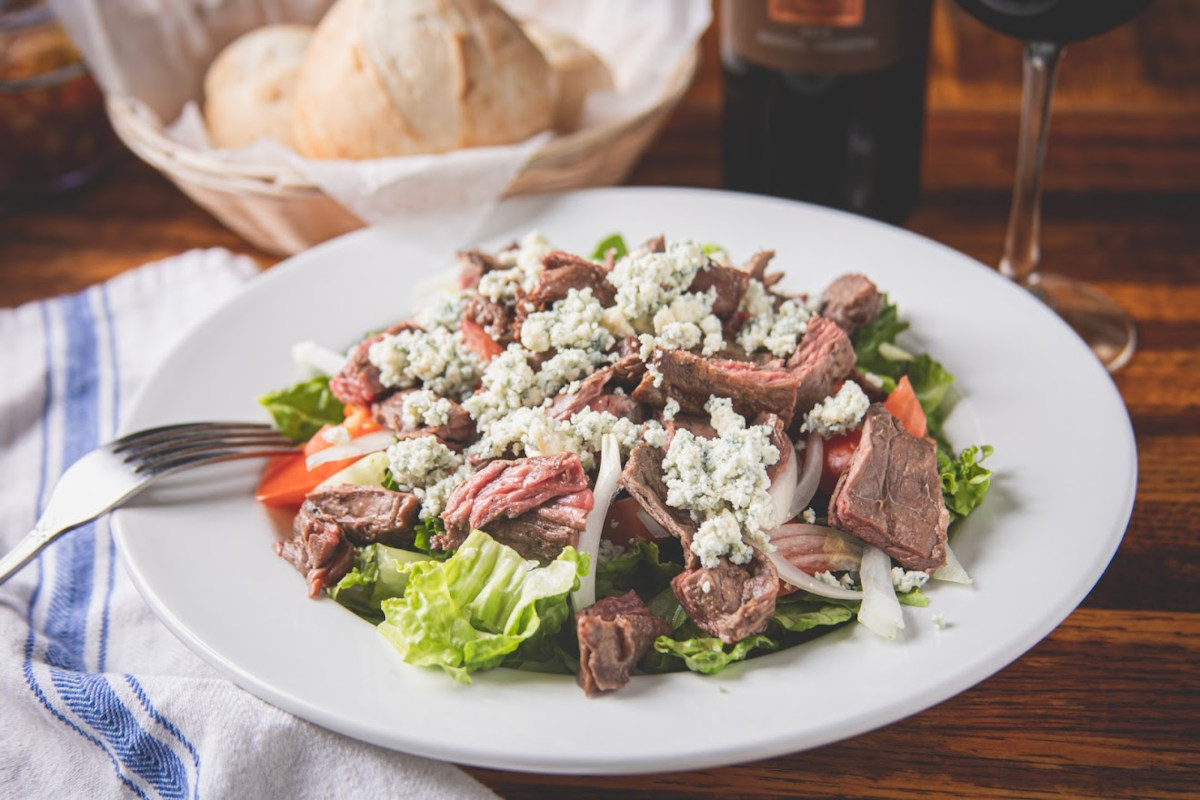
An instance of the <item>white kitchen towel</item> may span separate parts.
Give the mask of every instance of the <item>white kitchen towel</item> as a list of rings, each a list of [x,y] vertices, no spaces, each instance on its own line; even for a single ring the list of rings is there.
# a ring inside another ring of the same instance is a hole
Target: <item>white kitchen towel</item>
[[[316,727],[244,693],[179,643],[145,605],[117,560],[107,520],[102,519],[66,535],[0,589],[0,797],[287,798],[495,798],[494,794],[452,765],[377,748]],[[112,436],[135,389],[162,354],[185,330],[237,290],[258,271],[251,260],[219,249],[191,252],[134,270],[80,293],[0,311],[0,549],[6,551],[31,528],[65,466]]]

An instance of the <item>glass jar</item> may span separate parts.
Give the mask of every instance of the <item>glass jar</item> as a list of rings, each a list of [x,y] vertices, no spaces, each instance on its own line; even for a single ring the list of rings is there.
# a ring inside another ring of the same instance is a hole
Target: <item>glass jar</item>
[[[105,114],[103,96],[87,70],[77,49],[53,16],[51,9],[40,0],[0,0],[0,199],[15,200],[27,199],[80,185],[106,165],[117,150],[117,142]]]

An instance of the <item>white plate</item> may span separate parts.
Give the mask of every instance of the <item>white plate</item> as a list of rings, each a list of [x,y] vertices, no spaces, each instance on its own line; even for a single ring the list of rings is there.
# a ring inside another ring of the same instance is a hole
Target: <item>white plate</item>
[[[962,396],[946,428],[956,446],[990,442],[997,476],[985,505],[963,525],[952,542],[975,585],[934,585],[929,608],[906,608],[902,638],[886,642],[856,624],[799,647],[736,666],[713,678],[688,673],[640,677],[615,694],[587,700],[572,678],[494,670],[461,687],[439,671],[410,667],[399,660],[373,628],[329,600],[309,601],[301,575],[273,553],[271,520],[250,496],[257,465],[198,472],[158,494],[157,500],[116,514],[116,540],[127,569],[150,605],[182,640],[248,691],[310,721],[371,743],[436,758],[502,769],[579,773],[630,773],[714,766],[812,748],[893,722],[949,698],[1003,668],[1046,635],[1072,611],[1104,571],[1131,515],[1137,458],[1129,418],[1111,380],[1079,339],[1035,299],[975,261],[917,235],[856,217],[787,201],[698,190],[614,188],[505,202],[480,241],[494,247],[537,228],[558,246],[584,252],[613,231],[634,242],[658,233],[722,243],[740,260],[760,248],[773,248],[792,288],[818,291],[838,273],[863,270],[890,294],[912,326],[909,341],[934,353],[957,377]],[[386,229],[368,229],[322,245],[267,273],[185,338],[138,395],[126,428],[191,419],[263,419],[255,397],[299,377],[289,357],[291,344],[308,338],[339,348],[411,312],[415,286],[452,262],[452,254],[420,255]]]

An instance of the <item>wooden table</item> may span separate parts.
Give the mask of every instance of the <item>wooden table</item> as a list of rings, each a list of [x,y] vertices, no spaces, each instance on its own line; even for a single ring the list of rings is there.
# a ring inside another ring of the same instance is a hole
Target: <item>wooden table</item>
[[[614,796],[1027,798],[1200,796],[1200,245],[1200,22],[1191,0],[1160,0],[1133,24],[1070,49],[1062,68],[1045,181],[1043,257],[1055,271],[1092,280],[1134,314],[1141,339],[1136,356],[1115,378],[1133,420],[1139,452],[1138,498],[1125,539],[1109,569],[1078,610],[1032,651],[982,684],[921,714],[842,743],[756,763],[692,773],[606,778],[542,776],[470,769],[482,781],[509,798],[605,798]],[[935,19],[923,196],[906,226],[991,264],[996,260],[1004,226],[1014,159],[1020,46],[986,31],[954,9],[940,4]],[[0,305],[6,306],[82,287],[130,267],[192,247],[219,245],[246,252],[250,250],[148,168],[127,157],[102,181],[82,191],[8,213],[0,219]],[[629,181],[633,184],[720,186],[717,163],[721,84],[712,31],[699,79]],[[796,692],[821,691],[798,680]],[[253,253],[266,266],[275,259]]]

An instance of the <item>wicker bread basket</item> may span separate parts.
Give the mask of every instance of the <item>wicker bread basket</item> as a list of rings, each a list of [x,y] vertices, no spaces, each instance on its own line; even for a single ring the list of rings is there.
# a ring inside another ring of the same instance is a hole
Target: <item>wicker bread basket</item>
[[[238,164],[219,159],[213,152],[188,147],[167,137],[163,130],[135,111],[135,105],[127,98],[110,96],[106,107],[116,133],[135,154],[160,171],[194,201],[256,247],[274,254],[289,255],[365,224],[291,167]],[[541,148],[507,188],[506,196],[617,184],[625,178],[691,82],[698,64],[698,49],[691,50],[676,66],[659,101],[645,112],[616,124],[589,128],[552,139]]]

